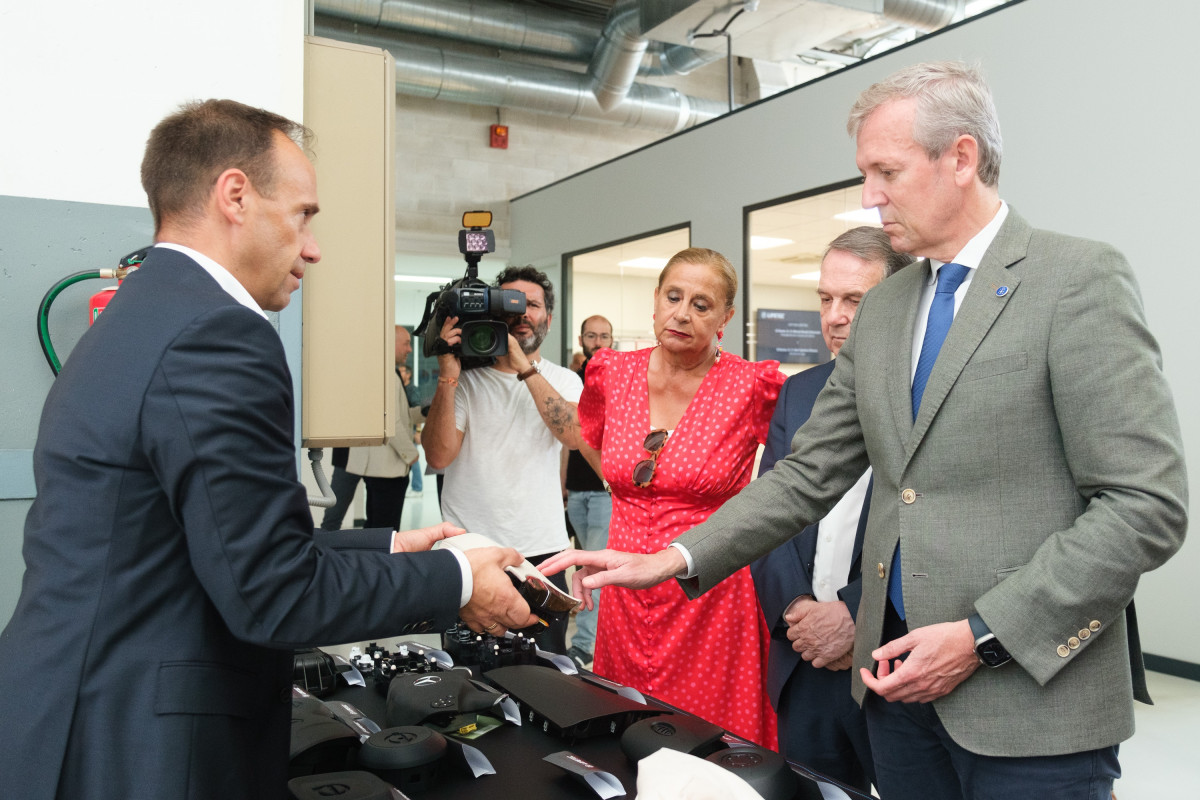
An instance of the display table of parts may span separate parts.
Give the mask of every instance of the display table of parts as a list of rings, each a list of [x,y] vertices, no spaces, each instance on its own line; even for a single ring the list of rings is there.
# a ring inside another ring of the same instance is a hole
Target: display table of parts
[[[312,649],[295,655],[289,796],[302,800],[335,796],[342,800],[423,800],[472,796],[543,798],[637,797],[639,779],[657,797],[694,796],[698,786],[706,797],[812,800],[868,797],[691,715],[577,668],[569,658],[546,653],[520,634],[497,638],[477,635],[463,628],[446,632],[440,650],[413,642],[373,643],[346,658]]]

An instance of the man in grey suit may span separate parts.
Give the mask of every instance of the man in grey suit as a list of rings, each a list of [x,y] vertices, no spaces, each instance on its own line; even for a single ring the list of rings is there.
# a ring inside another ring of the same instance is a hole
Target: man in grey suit
[[[857,139],[857,163],[864,176],[863,206],[877,207],[894,248],[926,258],[874,288],[863,301],[837,363],[790,455],[699,526],[656,555],[574,553],[542,567],[546,570],[578,562],[577,591],[614,583],[643,587],[677,575],[689,593],[700,593],[825,513],[871,464],[875,482],[863,552],[863,592],[856,624],[854,693],[866,708],[880,793],[886,799],[1007,797],[1108,798],[1118,770],[1116,745],[1133,734],[1133,698],[1148,701],[1132,600],[1140,575],[1164,563],[1181,545],[1186,531],[1186,478],[1178,423],[1155,341],[1146,324],[1132,271],[1122,255],[1107,245],[1034,229],[999,199],[1000,133],[990,92],[975,70],[959,63],[916,64],[865,90],[851,113],[848,129]]]
[[[521,560],[512,549],[419,552],[458,530],[445,523],[418,531],[366,530],[314,540],[312,517],[296,474],[292,383],[281,343],[264,310],[282,310],[320,252],[309,223],[318,210],[315,174],[300,145],[308,131],[280,116],[224,99],[187,104],[151,132],[142,169],[158,242],[76,347],[46,399],[34,454],[37,494],[25,524],[23,585],[16,611],[0,637],[0,719],[14,732],[0,752],[0,794],[31,800],[119,797],[128,800],[286,797],[293,648],[441,629],[460,616],[476,630],[526,626],[536,621],[502,569]]]

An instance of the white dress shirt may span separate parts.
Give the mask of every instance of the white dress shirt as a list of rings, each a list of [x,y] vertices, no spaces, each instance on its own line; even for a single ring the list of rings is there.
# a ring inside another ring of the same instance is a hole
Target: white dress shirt
[[[818,601],[827,602],[838,600],[837,592],[848,584],[848,575],[853,558],[854,545],[864,500],[872,472],[870,468],[818,524],[818,535],[813,568],[812,582],[813,594]]]
[[[931,268],[931,275],[923,289],[914,328],[911,361],[910,380],[915,373],[920,354],[927,325],[928,315],[936,289],[938,271],[946,263],[956,263],[968,268],[968,274],[956,290],[954,300],[954,313],[958,311],[976,270],[1007,216],[1008,212],[1008,205],[1002,201],[1000,207],[991,221],[972,238],[950,262],[943,262],[930,258]]]

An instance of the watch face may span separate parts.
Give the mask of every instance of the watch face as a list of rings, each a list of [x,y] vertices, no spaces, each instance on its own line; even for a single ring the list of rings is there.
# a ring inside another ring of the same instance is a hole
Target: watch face
[[[977,645],[976,652],[981,661],[987,666],[992,667],[997,667],[1007,663],[1012,657],[997,639],[993,638]]]

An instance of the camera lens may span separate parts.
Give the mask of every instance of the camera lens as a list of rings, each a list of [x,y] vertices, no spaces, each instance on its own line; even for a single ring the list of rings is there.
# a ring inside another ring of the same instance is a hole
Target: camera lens
[[[472,325],[469,330],[464,331],[465,343],[470,351],[477,354],[490,354],[495,352],[498,343],[495,330],[487,325]]]

